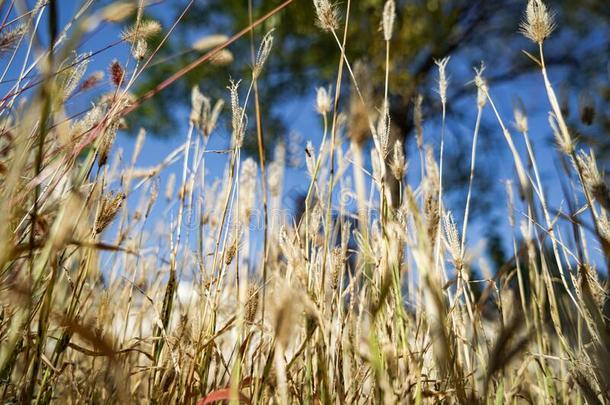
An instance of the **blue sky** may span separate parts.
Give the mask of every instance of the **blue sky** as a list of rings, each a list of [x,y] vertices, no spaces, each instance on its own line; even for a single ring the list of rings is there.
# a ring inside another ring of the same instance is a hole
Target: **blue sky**
[[[529,113],[530,135],[537,154],[543,178],[547,188],[546,193],[552,207],[559,208],[563,199],[557,178],[556,165],[556,153],[550,141],[550,131],[547,120],[548,102],[540,73],[534,73],[496,87],[492,83],[491,92],[506,123],[512,122],[512,104],[515,96],[522,98]],[[299,133],[304,144],[309,138],[317,148],[321,138],[321,122],[315,111],[315,88],[329,83],[312,83],[309,93],[282,106],[282,114],[289,124],[289,132]],[[504,180],[513,177],[513,167],[506,143],[497,125],[492,124],[492,130],[480,133],[480,143],[497,143],[491,165],[498,193],[492,197],[498,200],[501,208],[493,214],[498,220],[497,226],[507,227],[504,188],[499,184]],[[162,161],[170,151],[180,146],[185,141],[186,129],[186,125],[176,129],[174,136],[158,137],[148,136],[136,166],[142,167],[153,166]],[[459,108],[469,112],[462,121],[453,120],[447,131],[447,148],[457,147],[456,137],[471,136],[474,125],[475,104],[474,95],[459,100]],[[120,36],[120,26],[104,23],[100,27],[86,36],[78,51],[94,51],[114,42]],[[121,44],[98,54],[92,58],[88,71],[105,70],[114,58],[123,62],[129,60],[129,48]],[[291,208],[291,197],[297,191],[306,192],[308,178],[303,169],[288,169],[285,178],[285,194],[284,203]],[[477,220],[469,229],[469,245],[474,246],[486,236],[486,215],[479,215]],[[225,155],[208,155],[208,179],[221,177],[225,168]],[[160,197],[152,213],[151,224],[157,219],[166,220],[167,215],[175,215],[175,207],[167,207],[164,199]],[[122,149],[126,162],[130,158],[136,139],[121,133],[115,145],[115,150]],[[73,98],[67,106],[68,114],[81,111],[89,106],[92,94],[83,94]],[[229,136],[222,128],[211,136],[209,149],[221,149],[227,147]],[[410,175],[411,185],[418,181],[419,168],[414,145],[410,144],[408,148],[411,153]],[[65,22],[74,14],[76,2],[60,1],[60,19]],[[179,177],[181,170],[181,159],[160,175],[160,190],[162,195],[169,174],[173,172]],[[437,124],[433,122],[426,126],[427,141],[437,146],[440,132]],[[452,69],[465,69],[458,56],[449,64],[448,71],[451,76]],[[526,156],[520,134],[513,130],[513,135],[523,158]],[[551,70],[551,79],[556,83],[563,79],[562,71]],[[489,123],[494,123],[495,119],[490,108],[485,107],[485,120]],[[164,15],[165,5],[156,5],[150,11],[156,15]],[[17,65],[8,70],[5,81],[18,75]],[[449,94],[465,84],[451,81]],[[456,217],[461,218],[463,206],[454,206]],[[0,83],[0,90],[5,93],[12,82]],[[510,253],[510,239],[506,238],[506,251]],[[137,203],[138,197],[134,196],[129,204]],[[166,30],[170,21],[162,21]],[[488,71],[493,72],[493,66],[490,62]],[[190,94],[184,94],[185,99],[190,99]],[[232,63],[250,63],[238,60]],[[186,117],[187,111],[178,111]],[[464,143],[469,147],[471,138]],[[230,114],[226,107],[223,114]],[[246,136],[256,136],[253,132]],[[255,252],[258,246],[252,246]]]

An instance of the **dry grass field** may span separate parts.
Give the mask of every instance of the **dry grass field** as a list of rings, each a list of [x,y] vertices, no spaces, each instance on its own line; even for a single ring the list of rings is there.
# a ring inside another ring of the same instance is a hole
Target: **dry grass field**
[[[402,145],[392,138],[386,75],[386,97],[380,101],[367,98],[344,36],[352,1],[315,0],[297,7],[315,7],[318,27],[336,42],[337,75],[332,87],[317,89],[316,109],[323,140],[301,152],[306,165],[301,181],[308,185],[302,215],[282,219],[286,152],[280,143],[270,154],[260,142],[257,156],[249,157],[241,150],[245,138],[262,139],[255,86],[273,52],[273,31],[259,39],[250,75],[227,83],[226,102],[209,99],[198,87],[185,95],[192,107],[181,146],[152,168],[137,165],[147,137],[145,128],[138,134],[132,156],[122,156],[113,145],[127,115],[179,78],[184,69],[141,98],[131,91],[158,51],[146,43],[151,34],[168,37],[172,33],[136,10],[135,24],[115,40],[131,45],[130,57],[98,68],[102,73],[86,74],[91,55],[74,53],[75,37],[125,12],[125,3],[113,3],[91,13],[86,6],[66,27],[56,26],[57,1],[42,1],[17,21],[0,24],[2,63],[17,66],[18,78],[0,100],[0,393],[2,403],[291,403],[600,404],[610,402],[610,321],[607,316],[607,261],[610,256],[610,194],[592,151],[579,145],[563,114],[545,60],[544,41],[554,33],[553,12],[540,0],[530,0],[515,28],[531,40],[528,54],[546,91],[549,130],[555,134],[556,155],[571,163],[563,168],[578,207],[551,200],[541,172],[549,161],[538,162],[523,109],[505,117],[496,106],[493,87],[484,76],[495,68],[491,61],[473,70],[474,98],[470,185],[476,181],[477,140],[483,115],[498,123],[494,134],[513,159],[497,162],[509,166],[513,177],[496,203],[510,223],[505,232],[514,247],[512,259],[496,272],[473,272],[473,264],[479,259],[471,244],[470,205],[478,196],[469,190],[459,226],[445,203],[444,139],[451,59],[437,60],[441,143],[432,148],[425,133],[420,103],[414,102],[418,173],[406,181],[409,166]],[[106,90],[82,115],[70,116],[64,107],[70,97],[93,88]],[[393,0],[386,1],[378,37],[390,59],[395,11]],[[226,151],[212,151],[207,143],[217,135],[219,117],[230,121],[231,143]],[[222,180],[208,178],[207,161],[211,153],[223,155],[225,167]],[[370,151],[349,134],[356,120],[374,140]],[[360,118],[339,110],[341,95],[362,106]],[[153,230],[150,210],[163,199],[170,208]],[[197,63],[219,60],[231,38],[209,51]],[[39,33],[56,45],[43,50],[28,45]],[[173,163],[181,169],[162,183],[158,178]],[[357,205],[357,211],[345,208],[348,199]],[[398,193],[390,192],[389,182],[398,183]]]

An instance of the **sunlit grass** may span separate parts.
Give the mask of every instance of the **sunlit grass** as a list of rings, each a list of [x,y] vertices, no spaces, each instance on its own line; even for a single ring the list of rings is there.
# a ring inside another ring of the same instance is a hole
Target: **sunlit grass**
[[[183,144],[151,168],[137,166],[146,141],[145,128],[140,131],[131,157],[123,156],[113,144],[127,114],[154,95],[135,98],[131,90],[158,50],[148,48],[147,37],[162,30],[156,22],[142,20],[142,9],[117,2],[93,13],[85,7],[65,33],[47,17],[54,47],[36,51],[26,44],[43,28],[42,13],[53,15],[55,2],[41,2],[14,26],[1,26],[0,52],[18,78],[0,101],[0,394],[3,403],[209,403],[231,399],[247,403],[602,403],[610,401],[610,329],[606,312],[607,284],[598,278],[596,249],[606,261],[610,254],[610,194],[592,152],[579,147],[563,116],[544,61],[543,41],[554,31],[552,13],[538,0],[530,0],[520,28],[537,46],[528,55],[537,66],[548,98],[549,126],[556,138],[558,156],[571,164],[563,166],[574,201],[559,215],[549,207],[562,207],[562,201],[551,201],[541,173],[548,162],[537,159],[530,140],[527,116],[517,105],[514,117],[502,117],[493,97],[493,84],[486,83],[483,65],[472,73],[476,90],[468,195],[461,225],[444,202],[443,142],[436,151],[422,129],[421,97],[414,101],[418,174],[406,182],[409,165],[389,112],[388,77],[394,73],[386,63],[384,95],[377,100],[367,88],[365,69],[349,60],[349,0],[340,4],[315,0],[317,14],[316,24],[337,42],[337,79],[332,88],[318,89],[316,101],[322,144],[308,144],[303,154],[307,169],[298,175],[307,191],[302,212],[287,217],[281,193],[287,165],[285,145],[277,145],[270,163],[245,156],[242,146],[245,136],[261,139],[260,116],[248,117],[258,102],[256,84],[273,52],[273,31],[262,38],[249,76],[227,84],[227,101],[210,99],[197,87],[188,95],[193,109],[184,125]],[[514,173],[505,196],[497,197],[495,209],[506,213],[506,234],[514,249],[512,259],[495,272],[472,270],[480,258],[471,247],[468,223],[477,158],[477,139],[483,115],[495,120],[497,140],[506,144],[512,160],[497,162]],[[95,21],[100,24],[135,12],[136,20],[117,40],[129,44],[131,56],[85,76],[91,54],[73,55],[74,43]],[[445,138],[450,65],[448,57],[438,62],[439,121]],[[66,101],[93,88],[104,91],[89,110],[72,118],[66,113]],[[395,7],[392,0],[385,4],[379,40],[386,43],[386,62],[390,59]],[[226,150],[209,150],[222,114],[231,122],[231,140]],[[198,64],[214,58],[233,38],[213,36],[199,46],[212,49]],[[208,178],[209,153],[224,155],[224,174],[220,180]],[[152,211],[161,199],[166,207],[153,228]],[[189,69],[183,69],[154,90],[161,91]],[[174,162],[181,168],[164,182],[160,180]],[[348,111],[342,111],[346,87],[351,87]],[[370,167],[366,166],[367,139],[371,138]]]

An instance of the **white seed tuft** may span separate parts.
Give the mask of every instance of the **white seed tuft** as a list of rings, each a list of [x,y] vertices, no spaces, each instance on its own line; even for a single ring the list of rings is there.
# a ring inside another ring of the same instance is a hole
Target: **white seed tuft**
[[[384,6],[382,20],[382,25],[384,36],[385,41],[391,41],[392,35],[393,27],[396,15],[395,8],[395,0],[387,0]]]
[[[324,115],[331,111],[331,98],[329,92],[323,86],[317,89],[316,105],[316,109],[319,114]]]
[[[519,132],[524,133],[528,131],[528,120],[524,105],[521,99],[517,98],[514,103],[513,109],[514,119],[514,123],[515,127]]]
[[[446,73],[446,67],[451,57],[446,57],[440,60],[436,60],[435,63],[438,68],[438,87],[439,85],[438,91],[442,104],[446,104],[447,99],[447,95],[448,79]]]
[[[474,68],[475,74],[474,82],[477,88],[477,104],[479,108],[483,108],[487,102],[488,88],[487,83],[483,76],[484,71],[486,67],[482,61],[479,68]]]
[[[195,41],[192,46],[193,49],[200,52],[209,50],[217,47],[226,42],[229,38],[228,36],[221,34],[216,34],[214,35],[208,35],[201,38]]]

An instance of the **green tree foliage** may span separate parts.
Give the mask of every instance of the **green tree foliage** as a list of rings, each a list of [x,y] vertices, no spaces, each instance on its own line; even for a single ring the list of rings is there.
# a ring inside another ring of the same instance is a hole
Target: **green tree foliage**
[[[454,96],[461,96],[472,90],[464,85],[472,76],[471,66],[477,65],[482,59],[493,65],[490,81],[507,81],[534,68],[533,62],[525,56],[514,58],[518,50],[527,47],[527,42],[519,35],[516,23],[520,18],[526,2],[519,0],[422,0],[412,1],[398,0],[395,32],[392,40],[390,90],[393,120],[405,136],[411,132],[411,101],[418,91],[427,96],[425,105],[428,110],[435,108],[437,98],[432,95],[435,70],[434,59],[454,54],[451,76]],[[282,135],[280,114],[282,103],[299,95],[312,93],[315,86],[331,82],[336,69],[338,50],[333,38],[316,27],[313,4],[307,0],[298,0],[255,31],[255,43],[268,29],[275,28],[275,46],[260,87],[263,107],[273,120],[267,122],[269,136]],[[581,89],[591,85],[593,76],[606,61],[610,35],[610,13],[602,0],[577,1],[573,0],[558,0],[549,4],[557,13],[557,29],[548,44],[549,63],[569,68],[579,65],[580,75],[570,77],[570,83]],[[140,91],[148,89],[200,54],[191,48],[195,39],[207,34],[232,34],[249,24],[248,2],[244,0],[210,0],[195,2],[161,53],[166,63],[158,63],[150,70]],[[139,112],[139,119],[160,110],[170,112],[177,103],[188,105],[184,96],[192,85],[199,84],[213,97],[225,97],[228,78],[248,77],[249,66],[243,61],[251,61],[251,41],[245,37],[229,48],[236,60],[228,66],[214,66],[207,64],[195,70]],[[379,27],[384,0],[360,0],[352,2],[347,52],[351,61],[364,61],[369,67],[372,83],[383,83],[379,78],[384,74],[385,46]],[[158,135],[172,135],[176,116],[169,113],[154,121]],[[253,1],[252,15],[255,19],[277,5],[280,1]],[[185,5],[178,2],[164,8],[172,7],[177,16]],[[336,6],[344,13],[346,3],[342,2]],[[383,89],[375,88],[373,93],[378,94]]]
[[[469,128],[473,123],[464,120],[466,113],[459,102],[462,97],[474,95],[474,86],[467,85],[473,78],[472,67],[485,60],[489,68],[485,75],[493,89],[537,70],[536,63],[520,50],[531,50],[531,44],[518,30],[526,2],[522,0],[396,0],[396,19],[391,45],[389,95],[394,139],[401,138],[407,148],[413,129],[413,100],[419,93],[424,96],[423,110],[426,122],[439,116],[440,102],[438,95],[436,60],[450,55],[448,120],[461,121],[452,128]],[[188,108],[190,88],[197,83],[212,98],[226,97],[229,79],[249,78],[252,50],[268,30],[274,29],[274,48],[259,82],[264,133],[268,152],[273,142],[288,135],[287,124],[283,119],[284,105],[305,95],[313,97],[315,87],[333,84],[340,51],[333,37],[316,26],[313,2],[309,0],[295,0],[291,5],[256,29],[252,38],[248,35],[230,46],[235,61],[227,65],[203,64],[146,104],[131,117],[134,130],[142,123],[159,136],[174,136],[181,118],[173,112]],[[576,100],[581,93],[589,93],[596,110],[592,125],[582,125],[578,103],[565,101],[566,108],[572,110],[571,123],[579,139],[596,145],[601,152],[610,150],[603,134],[610,128],[610,116],[600,106],[607,105],[608,79],[605,68],[610,47],[610,12],[602,0],[556,0],[548,4],[556,13],[556,27],[550,39],[545,42],[546,63],[553,68],[553,80],[563,83],[565,100]],[[145,92],[203,53],[192,48],[200,37],[216,34],[232,35],[280,4],[281,0],[265,1],[252,0],[252,13],[250,17],[247,0],[208,0],[194,3],[161,51],[160,58],[148,72],[138,91]],[[366,66],[366,84],[374,83],[376,87],[368,89],[373,100],[370,108],[380,108],[385,72],[385,45],[380,23],[385,0],[360,0],[351,2],[350,22],[347,43],[347,55],[353,66],[360,62]],[[457,190],[456,197],[463,198],[461,190],[468,177],[469,136],[456,136],[445,157],[451,170],[447,182],[448,191]],[[479,161],[478,191],[491,190],[495,187],[485,175],[493,162]],[[185,2],[160,7],[168,24],[184,10]],[[251,136],[245,138],[244,150],[257,157],[257,137]],[[490,209],[489,193],[480,193],[475,211]],[[483,138],[480,147],[492,151],[498,144]],[[341,110],[350,111],[349,95],[345,90]],[[343,23],[347,3],[343,1],[336,4]],[[541,105],[531,112],[545,116],[549,106]],[[173,9],[174,15],[168,17],[167,8]],[[344,90],[349,88],[346,74]],[[552,138],[551,133],[537,135]]]

